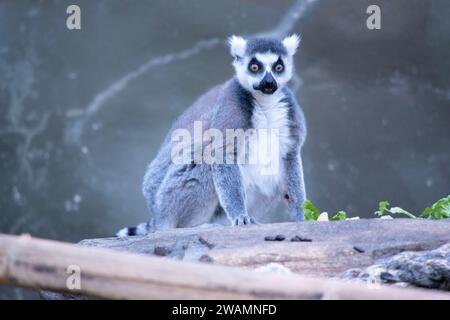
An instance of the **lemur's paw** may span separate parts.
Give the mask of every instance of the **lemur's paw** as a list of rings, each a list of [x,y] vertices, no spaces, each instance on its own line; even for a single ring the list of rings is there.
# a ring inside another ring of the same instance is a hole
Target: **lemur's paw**
[[[255,219],[254,218],[250,216],[245,214],[241,214],[233,221],[233,225],[235,226],[246,225],[256,224],[257,223]]]

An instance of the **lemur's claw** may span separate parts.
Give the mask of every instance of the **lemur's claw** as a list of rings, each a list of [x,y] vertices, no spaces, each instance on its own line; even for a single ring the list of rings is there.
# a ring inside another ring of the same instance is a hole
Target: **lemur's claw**
[[[234,226],[247,225],[255,224],[257,223],[255,219],[249,215],[243,214],[241,215],[240,215],[234,220],[233,224]]]

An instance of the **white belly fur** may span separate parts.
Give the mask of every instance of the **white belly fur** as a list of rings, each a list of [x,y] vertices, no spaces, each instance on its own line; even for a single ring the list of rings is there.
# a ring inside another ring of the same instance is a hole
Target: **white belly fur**
[[[254,111],[252,117],[252,124],[254,129],[268,129],[269,134],[271,129],[275,129],[274,133],[277,135],[278,145],[279,145],[278,152],[258,152],[259,159],[264,159],[256,164],[245,164],[240,166],[242,176],[247,195],[247,206],[251,211],[250,207],[258,206],[260,196],[269,197],[274,195],[282,181],[283,169],[282,157],[286,155],[293,142],[290,135],[289,125],[288,110],[286,103],[279,101],[284,97],[281,93],[277,95],[269,96],[256,100],[254,104]],[[258,150],[267,150],[267,144]],[[258,148],[253,148],[254,152]],[[268,167],[272,169],[268,171]],[[274,171],[273,168],[278,168]]]

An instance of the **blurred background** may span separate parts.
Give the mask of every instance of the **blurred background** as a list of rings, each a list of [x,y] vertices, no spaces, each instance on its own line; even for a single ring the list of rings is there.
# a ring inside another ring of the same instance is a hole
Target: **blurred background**
[[[321,211],[334,212],[345,209],[349,216],[372,217],[380,200],[387,200],[412,212],[418,213],[450,192],[450,2],[442,0],[243,0],[239,1],[177,0],[128,1],[120,0],[50,1],[0,0],[0,233],[16,234],[29,233],[34,236],[74,242],[87,238],[112,236],[120,227],[137,224],[148,219],[141,188],[143,174],[174,119],[212,85],[226,81],[232,74],[231,60],[225,41],[230,34],[281,36],[286,33],[300,33],[303,38],[296,60],[297,71],[291,85],[306,115],[309,131],[303,154],[308,196]],[[68,30],[66,8],[73,3],[81,7],[81,30]],[[381,6],[381,30],[368,30],[366,8],[372,4]],[[22,298],[35,297],[31,292],[0,287],[0,298]],[[286,218],[281,207],[269,220],[277,222]]]

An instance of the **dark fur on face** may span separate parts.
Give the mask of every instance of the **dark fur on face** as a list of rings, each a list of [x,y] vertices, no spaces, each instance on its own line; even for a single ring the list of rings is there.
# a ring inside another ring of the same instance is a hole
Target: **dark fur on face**
[[[283,56],[287,55],[286,49],[280,40],[269,38],[250,38],[247,42],[246,50],[246,54],[250,56],[256,53],[262,53],[270,51],[271,52],[278,55],[283,55]]]

